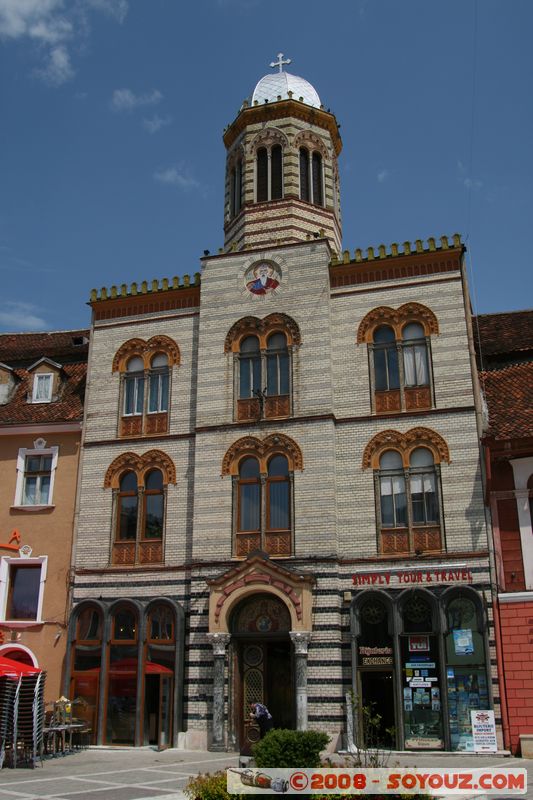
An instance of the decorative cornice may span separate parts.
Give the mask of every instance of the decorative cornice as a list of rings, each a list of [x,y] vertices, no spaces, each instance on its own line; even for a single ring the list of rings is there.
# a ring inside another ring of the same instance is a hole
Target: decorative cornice
[[[253,436],[242,437],[229,448],[224,457],[222,464],[221,476],[238,475],[239,462],[244,456],[248,455],[258,458],[260,462],[260,470],[263,474],[267,474],[267,461],[269,457],[277,453],[285,455],[289,462],[289,470],[303,470],[303,454],[295,441],[284,434],[277,433],[269,435],[262,441]]]
[[[380,456],[386,450],[393,449],[398,451],[402,456],[404,467],[408,467],[411,452],[418,447],[426,447],[432,451],[435,463],[450,462],[450,457],[448,445],[442,436],[429,428],[421,427],[415,427],[404,433],[399,432],[391,429],[383,431],[375,435],[366,446],[363,455],[362,464],[363,470],[372,467],[378,470]]]
[[[224,131],[223,139],[226,149],[230,148],[247,126],[271,121],[276,119],[292,117],[322,128],[329,132],[332,140],[336,155],[342,151],[342,142],[335,116],[329,112],[309,106],[302,102],[292,99],[272,103],[242,108],[237,117]]]

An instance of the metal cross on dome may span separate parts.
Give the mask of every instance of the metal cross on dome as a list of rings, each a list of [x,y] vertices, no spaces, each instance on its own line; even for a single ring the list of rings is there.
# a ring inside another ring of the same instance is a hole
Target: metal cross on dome
[[[283,70],[283,66],[291,63],[291,59],[283,59],[283,53],[278,53],[277,55],[278,61],[271,62],[270,64],[270,68],[279,67],[280,74]]]

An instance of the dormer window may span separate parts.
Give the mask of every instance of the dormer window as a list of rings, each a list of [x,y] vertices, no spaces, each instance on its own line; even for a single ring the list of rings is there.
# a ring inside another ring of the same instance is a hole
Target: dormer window
[[[51,402],[52,398],[53,378],[53,373],[39,373],[34,376],[32,399],[32,403],[38,403]]]

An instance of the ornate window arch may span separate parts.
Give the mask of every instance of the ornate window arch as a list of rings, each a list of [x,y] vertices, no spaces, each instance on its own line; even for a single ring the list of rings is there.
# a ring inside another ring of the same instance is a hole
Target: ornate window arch
[[[303,460],[301,450],[294,440],[284,434],[273,434],[262,440],[252,436],[244,437],[233,444],[224,457],[222,465],[222,476],[232,475],[233,491],[233,554],[237,557],[244,557],[256,550],[261,550],[274,557],[293,555],[293,526],[294,470],[303,470]]]
[[[301,342],[300,330],[296,322],[285,314],[275,313],[261,319],[251,316],[243,318],[234,324],[226,336],[224,349],[227,354],[232,353],[234,362],[234,416],[239,421],[290,416],[292,409],[292,372],[294,352]]]
[[[180,351],[175,341],[164,335],[157,335],[146,341],[140,338],[131,339],[124,343],[115,354],[112,365],[112,371],[120,373],[121,380],[120,393],[120,412],[119,435],[124,436],[165,433],[168,429],[169,400],[172,368],[180,364]]]
[[[163,451],[153,450],[141,456],[131,452],[125,453],[115,459],[106,472],[104,487],[113,489],[113,536],[111,560],[113,564],[124,565],[159,563],[163,562],[167,491],[168,483],[176,483],[176,472],[172,461]]]
[[[416,302],[411,302],[394,309],[387,306],[381,306],[369,312],[360,323],[357,334],[357,344],[367,343],[370,355],[371,394],[374,412],[381,413],[430,408],[434,403],[434,394],[431,361],[431,336],[439,333],[438,321],[432,310]]]
[[[374,477],[379,553],[386,554],[441,552],[444,548],[444,537],[442,499],[440,484],[440,463],[450,461],[448,446],[444,439],[434,431],[422,427],[412,429],[405,434],[392,430],[382,432],[373,437],[366,447],[363,456],[363,469],[374,468]]]
[[[279,130],[275,128],[267,128],[257,135],[250,145],[250,150],[254,158],[254,202],[261,202],[282,199],[284,195],[284,154],[288,146],[287,137]]]

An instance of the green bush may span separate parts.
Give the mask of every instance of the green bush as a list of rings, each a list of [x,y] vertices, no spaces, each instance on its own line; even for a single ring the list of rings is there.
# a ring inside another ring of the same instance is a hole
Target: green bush
[[[229,800],[242,800],[250,797],[243,795],[229,794],[227,790],[227,775],[225,770],[214,773],[201,774],[191,779],[184,788],[184,792],[190,800]]]
[[[257,768],[282,768],[286,767],[305,768],[313,768],[320,766],[320,751],[326,747],[329,741],[329,735],[315,731],[299,731],[275,729],[266,734],[264,738],[253,747],[253,755]]]

